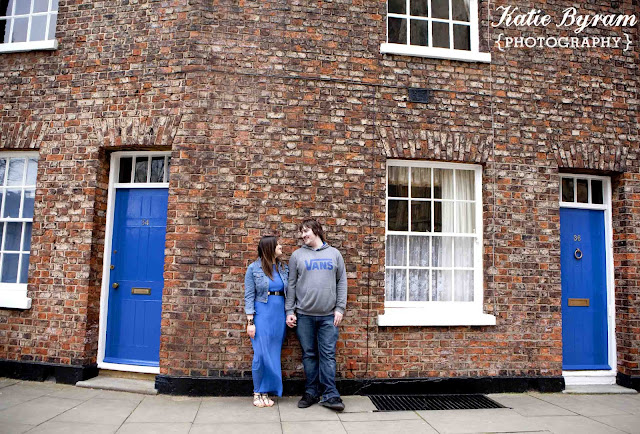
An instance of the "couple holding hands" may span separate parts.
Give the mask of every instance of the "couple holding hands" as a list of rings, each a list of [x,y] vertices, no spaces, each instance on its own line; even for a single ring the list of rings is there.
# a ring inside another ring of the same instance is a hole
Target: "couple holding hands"
[[[281,260],[282,248],[275,236],[263,236],[258,245],[258,259],[249,265],[245,277],[245,312],[247,316],[247,332],[251,340],[254,352],[252,371],[254,388],[253,405],[260,407],[269,407],[275,405],[269,394],[282,397],[281,351],[286,329],[285,325],[295,329],[302,348],[305,377],[305,391],[298,403],[298,408],[305,408],[317,403],[337,411],[344,411],[344,405],[337,390],[335,381],[336,367],[335,354],[340,325],[345,311],[347,296],[347,281],[344,261],[339,251],[326,243],[322,226],[314,219],[302,221],[298,228],[304,245],[291,255],[288,266]]]

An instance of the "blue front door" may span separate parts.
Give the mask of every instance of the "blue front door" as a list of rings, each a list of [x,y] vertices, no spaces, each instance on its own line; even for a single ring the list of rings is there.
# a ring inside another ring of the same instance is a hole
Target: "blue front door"
[[[148,366],[159,366],[160,329],[163,282],[164,256],[168,198],[168,189],[118,189],[116,194],[111,262],[105,356],[104,362]]]
[[[608,354],[607,299],[604,211],[582,209],[560,208],[561,236],[561,266],[562,312],[563,370],[592,370],[609,369]]]

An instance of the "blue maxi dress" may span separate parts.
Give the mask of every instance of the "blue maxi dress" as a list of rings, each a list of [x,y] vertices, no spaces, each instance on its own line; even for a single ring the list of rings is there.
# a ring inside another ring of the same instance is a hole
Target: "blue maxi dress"
[[[256,328],[255,338],[251,339],[254,352],[252,367],[252,375],[254,386],[254,393],[267,393],[278,396],[282,396],[281,350],[286,331],[285,316],[285,296],[268,295],[267,303],[256,302],[254,320]],[[284,284],[274,264],[273,273],[273,279],[269,279],[269,291],[284,291]]]

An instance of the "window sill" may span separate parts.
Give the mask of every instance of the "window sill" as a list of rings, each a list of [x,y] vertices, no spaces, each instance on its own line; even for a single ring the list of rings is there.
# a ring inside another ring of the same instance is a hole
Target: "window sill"
[[[496,320],[495,316],[476,311],[465,306],[458,307],[450,306],[446,308],[439,308],[435,306],[421,308],[408,308],[386,307],[384,315],[378,315],[378,326],[487,326],[496,325]]]
[[[58,43],[56,39],[50,40],[29,42],[7,43],[0,43],[0,53],[26,52],[27,51],[52,50],[56,50],[58,47]]]
[[[471,62],[491,63],[491,53],[475,52],[459,50],[454,50],[441,48],[423,47],[400,44],[386,43],[382,43],[380,49],[381,54],[393,54],[411,56],[433,58]]]
[[[23,309],[30,309],[32,301],[31,298],[27,297],[27,284],[3,284],[0,287],[0,308]]]

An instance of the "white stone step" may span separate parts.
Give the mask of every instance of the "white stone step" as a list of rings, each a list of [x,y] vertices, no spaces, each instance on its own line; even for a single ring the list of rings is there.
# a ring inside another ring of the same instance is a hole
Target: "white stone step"
[[[155,382],[151,380],[146,380],[126,378],[122,378],[111,376],[100,375],[91,379],[77,382],[76,387],[97,389],[128,392],[150,395],[156,395]]]

